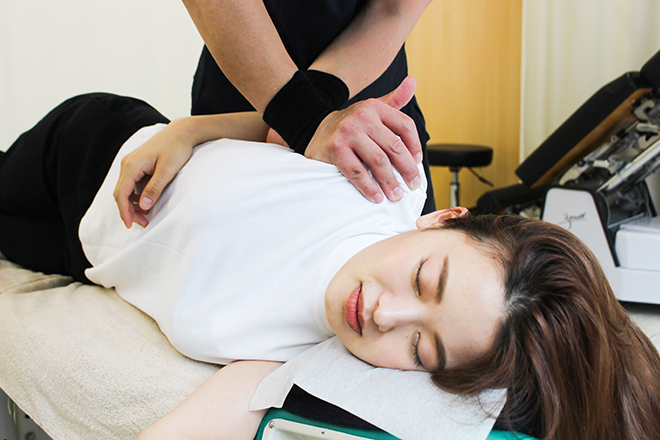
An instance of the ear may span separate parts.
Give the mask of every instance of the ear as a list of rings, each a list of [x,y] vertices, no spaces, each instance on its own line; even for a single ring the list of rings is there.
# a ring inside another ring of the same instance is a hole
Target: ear
[[[417,218],[416,225],[418,229],[424,229],[437,226],[441,226],[445,221],[451,218],[463,217],[469,214],[469,209],[462,207],[456,207],[436,211]]]

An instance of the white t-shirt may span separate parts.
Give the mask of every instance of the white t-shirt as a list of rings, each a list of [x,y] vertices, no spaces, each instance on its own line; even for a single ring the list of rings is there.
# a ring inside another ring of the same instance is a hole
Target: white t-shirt
[[[120,296],[152,317],[174,346],[183,354],[201,361],[224,364],[240,359],[252,359],[285,361],[333,335],[325,316],[324,295],[329,282],[341,266],[360,250],[387,237],[412,229],[425,201],[426,183],[413,192],[404,185],[403,201],[374,204],[366,200],[333,165],[311,160],[280,146],[226,139],[211,142],[196,147],[190,160],[166,189],[148,217],[149,224],[145,229],[135,224],[129,231],[122,223],[112,194],[119,175],[121,159],[165,126],[157,125],[139,130],[121,148],[102,186],[80,225],[80,236],[84,251],[93,266],[85,272],[90,280],[107,287],[115,287]]]

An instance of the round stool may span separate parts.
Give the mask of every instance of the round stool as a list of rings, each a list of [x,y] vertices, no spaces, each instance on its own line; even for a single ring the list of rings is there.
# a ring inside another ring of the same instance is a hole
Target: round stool
[[[452,173],[452,181],[450,184],[450,207],[455,207],[459,205],[459,187],[458,174],[461,168],[465,167],[474,173],[470,168],[487,166],[491,163],[493,152],[492,148],[478,145],[458,144],[441,144],[427,144],[427,154],[430,166],[447,166]],[[481,177],[477,175],[479,179],[487,183],[491,183]]]

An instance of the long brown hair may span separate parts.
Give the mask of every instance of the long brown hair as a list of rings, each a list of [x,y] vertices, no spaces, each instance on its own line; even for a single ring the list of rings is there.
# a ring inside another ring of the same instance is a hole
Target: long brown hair
[[[595,257],[577,237],[562,228],[548,223],[515,216],[471,216],[449,220],[443,227],[461,232],[500,262],[504,281],[506,311],[491,352],[472,364],[431,373],[434,381],[442,389],[469,396],[487,388],[506,388],[509,396],[501,417],[511,430],[521,426],[531,428],[530,434],[546,439],[569,440],[615,440],[660,438],[660,356],[646,335],[632,322],[624,308],[617,301]]]

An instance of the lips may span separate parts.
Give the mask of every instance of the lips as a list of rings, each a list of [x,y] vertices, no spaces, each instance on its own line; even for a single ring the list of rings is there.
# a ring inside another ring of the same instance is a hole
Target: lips
[[[362,327],[359,318],[359,302],[361,294],[362,286],[363,285],[359,285],[350,295],[346,302],[345,311],[345,319],[349,327],[354,331],[360,335],[362,335]]]

